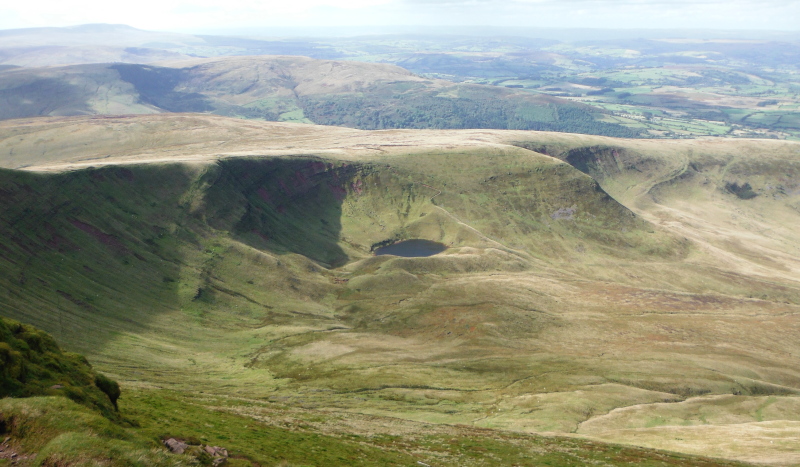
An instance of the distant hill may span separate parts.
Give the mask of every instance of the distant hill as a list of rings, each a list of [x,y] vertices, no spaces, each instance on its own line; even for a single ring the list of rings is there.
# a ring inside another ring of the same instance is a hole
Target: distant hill
[[[118,63],[38,68],[14,68],[0,73],[0,119],[45,116],[140,114],[171,112],[206,112],[242,118],[311,123],[368,129],[411,128],[455,129],[476,128],[543,130],[627,137],[640,137],[639,131],[600,121],[603,111],[564,99],[498,87],[455,83],[419,77],[402,68],[390,65],[345,61],[318,60],[293,56],[257,56],[191,60],[166,63],[162,66]]]
[[[320,45],[307,41],[292,41],[255,39],[236,37],[197,35],[142,30],[119,24],[88,24],[77,26],[0,30],[0,65],[13,65],[30,67],[98,63],[151,63],[159,61],[223,55],[256,55],[267,54],[306,55],[321,58],[335,58],[344,56],[329,45]]]
[[[690,138],[700,136],[779,138],[800,137],[795,79],[800,48],[795,33],[761,31],[658,31],[562,30],[424,29],[402,33],[354,36],[356,30],[334,32],[329,28],[303,32],[278,28],[226,31],[233,36],[184,34],[142,30],[123,25],[91,24],[62,28],[37,28],[0,31],[0,71],[7,66],[39,67],[96,64],[146,64],[151,66],[201,58],[216,61],[222,57],[277,56],[299,56],[322,60],[339,60],[397,65],[425,78],[493,86],[551,97],[579,101],[592,115],[573,109],[555,114],[513,105],[482,95],[470,95],[468,101],[430,99],[403,92],[403,102],[376,102],[376,96],[341,96],[334,101],[315,99],[286,106],[266,102],[267,118],[352,126],[360,128],[526,128],[628,137],[641,134],[663,138]],[[221,110],[185,94],[170,94],[177,107],[237,116],[260,112],[223,105]],[[39,105],[34,115],[96,114],[98,105],[67,111],[26,98],[24,106]],[[114,113],[121,107],[115,93],[99,88],[100,114]],[[135,98],[121,98],[126,107],[141,103]],[[163,111],[138,107],[129,111],[135,113]],[[162,91],[172,91],[161,84],[155,84]],[[70,83],[85,86],[80,78]],[[90,80],[87,90],[99,85]],[[617,126],[598,125],[596,120]],[[29,108],[19,114],[29,116]]]
[[[35,67],[40,66],[117,62],[132,63],[148,63],[161,60],[175,60],[190,57],[177,50],[198,45],[203,45],[205,41],[194,36],[181,34],[144,31],[125,25],[97,24],[89,24],[62,28],[33,28],[6,30],[0,30],[0,65],[11,65]]]
[[[187,45],[201,43],[201,40],[189,35],[165,32],[145,31],[121,24],[86,24],[69,27],[47,27],[0,30],[0,37],[3,47],[29,47],[54,45],[71,46],[99,45],[123,47],[136,46],[141,46],[158,41],[175,45]]]

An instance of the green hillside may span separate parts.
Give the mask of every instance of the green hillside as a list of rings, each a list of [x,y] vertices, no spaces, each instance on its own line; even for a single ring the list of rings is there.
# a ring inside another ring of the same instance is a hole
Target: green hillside
[[[535,264],[530,254],[508,249],[450,219],[429,198],[431,189],[411,180],[421,175],[397,160],[387,164],[356,164],[316,158],[235,159],[208,166],[165,165],[117,167],[49,175],[4,171],[2,253],[6,313],[44,326],[70,346],[89,353],[97,363],[132,384],[134,380],[185,391],[179,393],[133,388],[121,402],[122,415],[135,427],[117,426],[67,402],[54,399],[2,400],[0,410],[15,423],[8,433],[13,449],[29,461],[79,465],[112,452],[113,465],[180,465],[192,463],[192,457],[174,456],[154,447],[157,441],[175,436],[195,442],[226,446],[235,457],[230,465],[332,465],[416,465],[418,460],[446,465],[578,465],[599,460],[616,465],[734,465],[723,462],[575,440],[423,424],[387,425],[378,417],[365,417],[356,433],[340,424],[340,416],[258,401],[267,389],[286,388],[282,400],[314,387],[344,389],[339,404],[356,402],[346,393],[409,378],[400,387],[427,387],[425,365],[361,379],[362,367],[340,366],[338,376],[324,369],[314,377],[295,368],[283,353],[268,361],[262,345],[280,335],[288,337],[275,350],[307,344],[317,331],[328,329],[354,336],[365,333],[396,335],[398,323],[375,327],[367,310],[357,311],[364,299],[352,283],[395,281],[393,295],[407,293],[410,266],[423,276],[460,274],[492,268],[521,272]],[[644,257],[653,254],[648,243],[636,239],[645,224],[615,217],[626,212],[585,177],[564,165],[514,152],[492,156],[542,180],[577,188],[575,200],[554,199],[542,193],[516,209],[531,209],[537,203],[547,212],[563,202],[597,210],[602,219],[581,219],[555,230],[549,248],[569,240],[577,228],[596,230],[598,237],[587,241],[600,247],[614,241],[640,242]],[[429,264],[382,261],[386,274],[369,274],[378,264],[369,259],[369,247],[385,239],[432,234],[454,246],[471,245],[489,247],[482,259],[465,247],[465,258],[451,257]],[[480,211],[491,225],[487,209],[458,197],[448,200],[458,212]],[[517,229],[538,228],[520,219],[512,226],[490,228],[499,239]],[[368,262],[352,272],[327,268],[363,258]],[[476,154],[450,154],[435,162],[446,165],[457,159],[482,160]],[[494,158],[459,182],[488,175]],[[242,352],[254,352],[243,368],[227,361]],[[629,226],[630,236],[608,233],[608,224]],[[450,370],[450,384],[471,384]],[[543,259],[553,256],[548,250],[531,247]],[[274,426],[275,420],[294,420],[288,425]],[[476,348],[461,357],[474,361]],[[226,426],[225,430],[208,430],[210,424]],[[380,407],[383,396],[366,406]],[[669,249],[654,253],[660,256],[675,254]],[[234,394],[256,398],[230,400]],[[411,428],[421,436],[404,434]]]
[[[488,128],[560,131],[626,137],[640,137],[639,131],[602,121],[604,112],[567,100],[490,86],[461,84],[420,78],[401,68],[387,65],[310,59],[302,57],[263,56],[210,59],[176,62],[169,66],[129,64],[103,64],[40,68],[17,68],[0,72],[0,100],[9,104],[0,108],[0,119],[47,116],[142,114],[165,112],[208,112],[241,118],[321,124],[367,129],[408,128]]]
[[[332,462],[318,444],[342,459],[434,465],[538,465],[553,451],[579,456],[552,458],[552,466],[604,461],[613,465],[666,455],[664,462],[692,464],[701,460],[639,450],[617,455],[586,438],[742,461],[788,464],[796,461],[800,379],[795,364],[800,288],[797,283],[797,144],[765,141],[646,141],[548,133],[488,131],[365,131],[236,120],[213,116],[163,115],[107,119],[59,119],[2,123],[3,165],[20,166],[19,154],[30,154],[26,170],[0,170],[0,282],[0,304],[6,316],[40,327],[124,386],[119,408],[152,443],[168,437],[191,437],[241,453],[245,462],[321,465]],[[404,239],[427,239],[449,247],[431,257],[374,256],[375,247]],[[540,438],[533,433],[564,433],[584,439]],[[729,187],[735,183],[757,195],[742,197]]]
[[[266,313],[273,315],[293,297],[315,316],[331,305],[307,303],[308,295],[324,302],[327,296],[346,287],[330,283],[338,273],[325,269],[369,257],[371,246],[386,240],[422,235],[455,246],[490,248],[483,260],[503,268],[526,270],[537,260],[556,259],[569,254],[578,242],[615,257],[679,256],[683,246],[663,234],[643,235],[648,227],[603,193],[592,180],[566,165],[513,150],[490,155],[457,153],[386,160],[379,164],[356,164],[316,158],[234,159],[209,166],[161,165],[114,167],[51,175],[4,171],[2,253],[8,294],[1,299],[17,316],[40,325],[84,351],[100,348],[104,342],[128,331],[145,332],[150,319],[181,308],[200,323],[230,307],[239,308],[233,317],[227,311],[216,317],[237,326],[258,324]],[[430,175],[449,165],[469,162],[470,169],[454,179]],[[446,271],[465,261],[454,256],[429,265]],[[444,186],[449,182],[460,187],[429,200],[436,192],[427,186]],[[520,194],[501,201],[487,197],[486,192],[499,194],[511,188]],[[550,215],[560,209],[570,210],[570,222],[554,222]],[[497,176],[496,161],[514,170],[515,176]],[[265,260],[271,273],[254,275],[254,267]],[[516,186],[521,178],[531,180],[533,191]],[[480,233],[457,221],[462,216],[481,229]],[[615,251],[617,243],[632,247],[624,252]]]

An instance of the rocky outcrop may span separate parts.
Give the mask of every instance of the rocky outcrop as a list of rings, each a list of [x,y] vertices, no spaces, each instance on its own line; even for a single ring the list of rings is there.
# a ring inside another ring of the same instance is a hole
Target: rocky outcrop
[[[205,460],[204,466],[209,460],[213,466],[220,466],[225,464],[229,456],[227,449],[219,446],[201,445],[203,444],[196,445],[190,444],[184,441],[174,438],[163,440],[163,444],[168,448],[171,453],[176,454],[185,454],[195,457],[199,460]]]

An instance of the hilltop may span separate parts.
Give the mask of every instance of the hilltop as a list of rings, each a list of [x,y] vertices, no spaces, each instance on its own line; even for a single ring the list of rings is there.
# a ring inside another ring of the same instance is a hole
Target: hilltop
[[[796,463],[800,378],[796,366],[800,280],[797,248],[800,144],[782,141],[737,140],[652,141],[540,132],[485,130],[363,130],[271,122],[245,121],[212,115],[160,114],[119,118],[83,117],[4,121],[0,125],[3,201],[0,260],[5,293],[0,300],[13,318],[39,325],[129,386],[168,388],[228,413],[276,424],[281,417],[309,419],[317,429],[348,433],[348,417],[393,417],[417,423],[463,425],[509,432],[552,432],[724,458],[777,464]],[[375,248],[394,241],[416,238],[440,242],[449,248],[438,256],[409,258],[372,255]]]
[[[205,112],[250,119],[312,123],[367,129],[402,128],[486,128],[565,131],[633,137],[640,136],[638,131],[602,121],[604,112],[567,100],[510,89],[421,78],[397,66],[346,61],[319,60],[291,56],[259,56],[255,57],[228,57],[163,63],[163,66],[131,64],[101,64],[38,68],[13,68],[0,72],[0,100],[6,103],[0,110],[1,119],[49,116],[143,114],[170,112]]]

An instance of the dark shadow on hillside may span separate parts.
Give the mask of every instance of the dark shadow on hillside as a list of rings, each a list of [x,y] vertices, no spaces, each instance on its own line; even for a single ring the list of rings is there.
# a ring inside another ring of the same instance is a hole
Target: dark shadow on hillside
[[[200,174],[182,165],[121,166],[45,175],[0,169],[0,314],[43,328],[71,350],[94,355],[118,335],[145,333],[156,316],[189,306],[202,315],[210,304],[199,300],[215,271],[207,261],[208,253],[221,236],[228,235],[255,248],[277,254],[298,253],[324,266],[337,266],[347,261],[347,256],[337,244],[341,228],[342,205],[356,175],[369,168],[308,158],[233,159],[209,166]],[[241,290],[230,290],[231,297],[244,297]]]
[[[347,261],[347,256],[338,245],[341,228],[342,204],[352,184],[353,177],[365,169],[359,166],[335,163],[314,158],[262,158],[258,159],[232,159],[219,162],[215,180],[207,192],[206,209],[209,224],[216,228],[231,231],[237,240],[259,249],[267,249],[276,253],[292,252],[303,255],[328,267],[340,265]]]
[[[179,200],[191,184],[192,175],[182,166],[156,167],[112,167],[46,175],[0,169],[0,292],[0,315],[30,323],[51,333],[61,344],[85,353],[95,353],[109,340],[122,333],[144,331],[152,317],[178,306],[177,283],[184,260],[179,245],[198,243],[197,223],[186,214]]]
[[[211,111],[215,108],[203,94],[176,91],[175,88],[182,82],[189,79],[188,70],[135,64],[116,64],[109,67],[119,73],[121,79],[133,85],[138,93],[141,101],[171,112],[200,112]]]
[[[618,175],[624,170],[632,170],[641,171],[635,166],[622,161],[628,158],[628,152],[625,148],[610,146],[588,146],[569,149],[558,144],[548,145],[535,142],[514,142],[512,145],[560,159],[593,178],[602,185],[606,178]]]
[[[82,87],[57,78],[34,77],[30,79],[20,79],[16,73],[0,74],[0,120],[38,116],[48,116],[54,113],[58,115],[77,115],[93,113],[87,102],[87,94]]]
[[[621,174],[620,165],[620,155],[625,151],[621,148],[597,146],[576,148],[568,151],[564,160],[571,165],[582,172],[589,175],[602,185],[606,178],[615,176]]]

